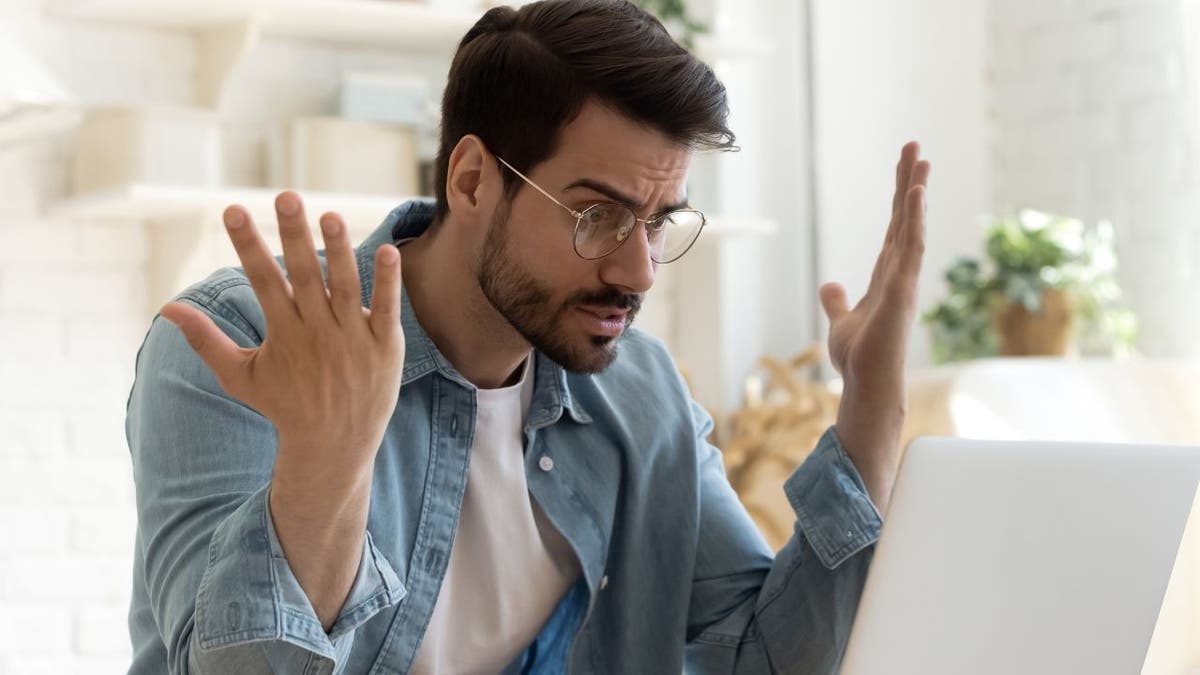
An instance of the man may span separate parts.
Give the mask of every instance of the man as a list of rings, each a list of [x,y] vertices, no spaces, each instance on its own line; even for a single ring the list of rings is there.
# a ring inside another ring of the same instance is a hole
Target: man
[[[732,147],[724,90],[711,71],[672,42],[659,23],[624,1],[549,0],[519,9],[492,9],[464,38],[453,62],[444,101],[436,204],[403,204],[355,251],[337,214],[320,217],[325,252],[316,252],[299,195],[285,191],[276,199],[284,256],[272,258],[244,208],[230,207],[224,221],[244,268],[220,270],[163,308],[139,353],[126,424],[136,478],[139,519],[130,625],[136,656],[130,673],[670,673],[834,673],[840,660],[896,470],[898,436],[904,412],[903,363],[923,245],[923,192],[929,169],[912,143],[901,153],[892,218],[867,296],[851,311],[840,285],[823,286],[820,298],[831,319],[830,354],[847,382],[837,422],[785,487],[798,515],[795,537],[773,558],[725,479],[719,452],[705,442],[712,421],[690,398],[661,343],[629,328],[659,266],[685,254],[704,225],[684,191],[694,150]]]

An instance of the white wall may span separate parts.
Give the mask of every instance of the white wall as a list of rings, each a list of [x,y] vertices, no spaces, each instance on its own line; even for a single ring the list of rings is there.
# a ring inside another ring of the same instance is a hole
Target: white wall
[[[997,137],[994,160],[996,202],[1003,207],[1033,207],[1080,217],[1091,223],[1105,218],[1114,221],[1122,267],[1118,274],[1130,306],[1138,313],[1143,328],[1138,346],[1147,356],[1200,356],[1200,178],[1200,146],[1197,142],[1196,65],[1189,62],[1189,49],[1200,49],[1198,25],[1186,22],[1185,8],[1194,8],[1194,0],[1080,0],[1076,2],[1010,2],[995,0],[991,3]]]
[[[109,224],[49,221],[41,211],[68,192],[72,146],[69,134],[37,142],[0,147],[0,366],[0,584],[0,673],[121,673],[127,668],[129,648],[125,622],[130,584],[134,520],[131,477],[122,424],[134,356],[147,316],[141,279],[146,252],[143,228],[137,223]],[[183,38],[46,26],[33,0],[0,4],[0,23],[22,39],[68,86],[87,99],[179,101],[188,95],[187,74],[192,62],[190,44]]]
[[[819,339],[814,322],[815,292],[811,282],[811,195],[808,94],[804,6],[792,0],[719,0],[693,4],[723,43],[735,46],[736,57],[718,59],[713,66],[729,92],[730,123],[741,151],[697,157],[690,186],[693,203],[710,212],[741,218],[766,219],[776,226],[767,236],[731,238],[696,248],[669,270],[676,300],[669,338],[680,364],[692,374],[693,390],[700,402],[718,413],[727,412],[742,404],[742,384],[764,354],[790,358]]]
[[[895,168],[903,143],[918,139],[933,167],[928,194],[927,250],[919,287],[919,309],[926,309],[945,292],[940,273],[955,256],[979,252],[978,215],[990,209],[990,134],[988,103],[985,4],[983,0],[913,0],[909,2],[812,0],[814,31],[814,68],[813,97],[815,101],[819,268],[820,283],[837,280],[846,286],[853,303],[864,293],[890,217]],[[929,341],[924,328],[914,330],[909,356],[911,367],[928,363]]]
[[[130,587],[135,516],[130,461],[122,427],[136,351],[157,307],[147,295],[147,260],[151,253],[151,226],[140,222],[93,222],[48,218],[45,212],[70,194],[74,139],[69,131],[42,139],[0,146],[0,386],[0,675],[125,673],[130,653],[126,621]],[[48,20],[41,12],[42,0],[7,0],[0,4],[0,24],[46,65],[83,104],[192,105],[196,63],[192,39],[185,34]],[[263,142],[271,125],[292,115],[331,111],[342,67],[411,68],[411,62],[376,52],[351,52],[280,42],[267,42],[234,75],[223,115],[226,182],[251,185],[264,181]]]

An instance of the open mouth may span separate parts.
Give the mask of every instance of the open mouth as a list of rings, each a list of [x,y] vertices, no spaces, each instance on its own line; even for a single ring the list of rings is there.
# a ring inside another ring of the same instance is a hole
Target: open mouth
[[[586,330],[594,334],[610,337],[616,337],[624,331],[629,310],[610,307],[580,306],[578,312]]]
[[[605,320],[624,319],[628,314],[628,310],[621,310],[613,308],[602,308],[582,307],[579,309]]]

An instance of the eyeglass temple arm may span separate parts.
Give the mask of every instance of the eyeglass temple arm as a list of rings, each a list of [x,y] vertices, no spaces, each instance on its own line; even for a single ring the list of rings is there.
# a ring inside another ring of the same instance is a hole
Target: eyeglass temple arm
[[[529,185],[575,217],[580,218],[582,214],[567,206],[539,186],[498,155],[495,158],[503,164]]]
[[[495,155],[496,159],[512,171],[525,182],[539,192],[576,218],[581,218],[583,214],[567,206],[543,189],[501,157]],[[670,213],[662,213],[648,219],[638,218],[635,213],[634,217],[635,221],[649,225],[661,219]],[[692,209],[683,209],[686,210],[694,210]]]

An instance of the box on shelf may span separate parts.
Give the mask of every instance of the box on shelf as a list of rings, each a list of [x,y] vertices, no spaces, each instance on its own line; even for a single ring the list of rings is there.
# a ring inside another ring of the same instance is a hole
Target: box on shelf
[[[343,75],[341,94],[341,116],[348,120],[390,123],[419,128],[437,125],[437,110],[431,105],[429,80],[418,76],[379,72],[348,72]]]
[[[418,163],[416,132],[411,128],[397,125],[349,120],[336,117],[305,117],[292,120],[281,132],[273,135],[271,142],[270,172],[272,185],[300,190],[407,196],[416,195],[418,188]]]
[[[142,183],[210,187],[219,184],[221,169],[220,131],[217,115],[212,111],[183,108],[155,107],[105,107],[87,110],[80,130],[74,164],[74,189],[81,194],[132,183]]]

